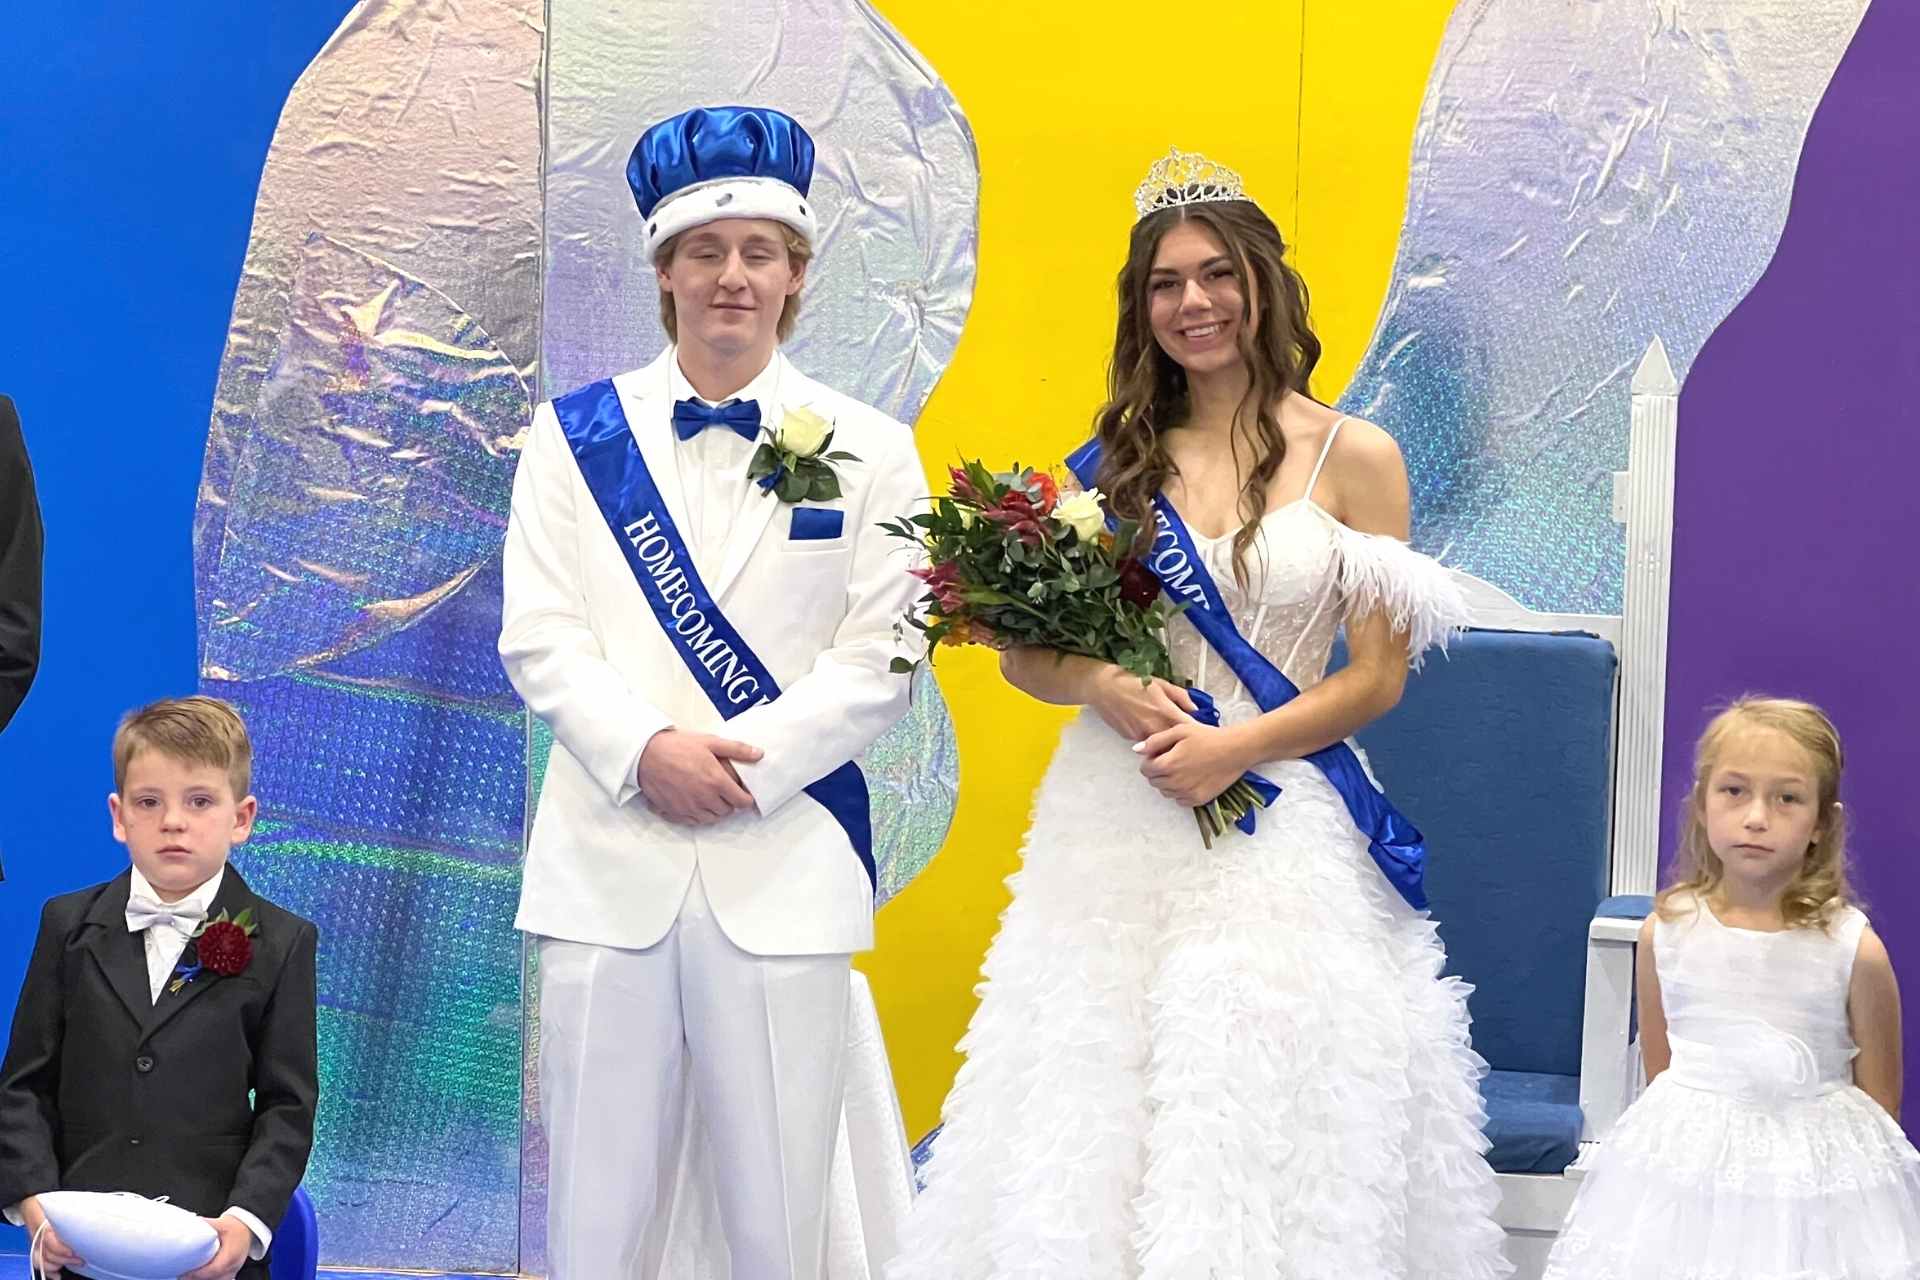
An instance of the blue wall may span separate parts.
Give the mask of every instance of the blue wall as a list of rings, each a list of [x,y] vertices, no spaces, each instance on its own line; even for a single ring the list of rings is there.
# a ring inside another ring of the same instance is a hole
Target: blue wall
[[[0,887],[0,1013],[9,1023],[42,903],[49,896],[117,874],[125,854],[110,836],[104,798],[111,785],[109,734],[123,710],[154,698],[193,692],[196,679],[190,529],[215,380],[265,154],[287,91],[352,6],[347,0],[198,0],[189,6],[68,0],[10,6],[3,35],[9,79],[0,98],[0,150],[9,171],[0,199],[0,389],[16,399],[37,474],[47,533],[44,665],[23,709],[0,739],[0,851],[8,878]],[[25,1249],[20,1232],[0,1228],[0,1250]]]

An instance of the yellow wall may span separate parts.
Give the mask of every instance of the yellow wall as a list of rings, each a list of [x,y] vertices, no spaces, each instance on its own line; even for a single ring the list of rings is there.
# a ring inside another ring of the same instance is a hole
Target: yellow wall
[[[1411,140],[1428,73],[1452,6],[1449,0],[1299,0],[1195,6],[1131,0],[1070,4],[1039,0],[876,0],[876,7],[950,86],[976,131],[982,176],[979,270],[974,304],[955,358],[916,429],[931,478],[962,454],[994,465],[1058,463],[1084,437],[1101,395],[1114,324],[1113,286],[1133,219],[1131,193],[1148,166],[1171,146],[1200,151],[1237,170],[1289,240],[1312,293],[1314,322],[1326,349],[1313,389],[1323,401],[1338,397],[1365,348],[1386,289],[1405,203]],[[947,844],[928,869],[879,914],[877,948],[859,962],[873,986],[912,1140],[931,1129],[960,1060],[953,1049],[971,1014],[979,965],[998,922],[1034,791],[1066,717],[1006,687],[990,654],[975,650],[941,652],[937,670],[959,734],[960,803]]]

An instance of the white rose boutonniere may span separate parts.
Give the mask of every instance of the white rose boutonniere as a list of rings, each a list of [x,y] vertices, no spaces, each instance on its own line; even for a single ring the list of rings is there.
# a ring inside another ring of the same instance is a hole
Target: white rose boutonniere
[[[808,407],[787,408],[778,426],[769,433],[771,439],[759,445],[750,463],[749,478],[757,482],[765,493],[776,495],[782,502],[825,501],[841,497],[841,488],[833,463],[859,460],[855,455],[842,451],[829,451],[834,432],[833,423]]]
[[[786,411],[780,424],[774,433],[774,442],[777,448],[799,458],[810,458],[819,453],[831,436],[833,427],[829,421],[814,411],[804,407],[796,407]]]

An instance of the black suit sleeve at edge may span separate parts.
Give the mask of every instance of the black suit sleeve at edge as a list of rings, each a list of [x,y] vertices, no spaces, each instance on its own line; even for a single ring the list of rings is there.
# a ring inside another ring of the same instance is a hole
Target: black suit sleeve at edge
[[[40,664],[44,535],[32,472],[12,401],[0,395],[0,729],[4,728],[24,699]]]
[[[57,1120],[53,1106],[59,1078],[63,1016],[60,968],[66,930],[55,921],[52,903],[42,913],[40,929],[16,1009],[4,1062],[0,1064],[0,1207],[11,1207],[26,1197],[59,1188],[59,1171],[56,1150]]]

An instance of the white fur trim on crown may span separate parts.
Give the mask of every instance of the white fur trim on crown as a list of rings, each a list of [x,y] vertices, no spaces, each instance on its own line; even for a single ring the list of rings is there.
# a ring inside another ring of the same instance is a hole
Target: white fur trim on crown
[[[661,201],[645,224],[646,256],[650,261],[657,249],[673,236],[706,223],[731,218],[768,219],[790,226],[812,245],[817,231],[811,202],[795,188],[777,179],[764,177],[737,177],[717,179],[688,186]]]

